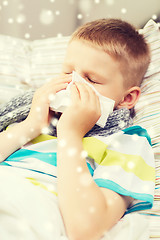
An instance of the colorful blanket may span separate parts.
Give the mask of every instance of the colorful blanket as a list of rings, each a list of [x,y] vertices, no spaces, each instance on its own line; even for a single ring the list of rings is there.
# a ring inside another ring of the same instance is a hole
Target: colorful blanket
[[[56,156],[57,142],[56,138],[51,136],[41,136],[32,142],[33,144],[28,144],[8,157],[0,166],[0,212],[0,231],[2,239],[8,239],[12,240],[20,238],[26,240],[31,239],[39,240],[44,239],[48,240],[52,239],[63,240],[67,239],[63,222],[58,206],[57,199],[57,168],[56,170],[57,161]],[[84,149],[88,152],[87,163],[90,172],[95,182],[101,187],[107,187],[121,194],[130,195],[136,199],[126,213],[141,209],[150,208],[153,202],[154,176],[153,156],[151,151],[150,140],[144,129],[135,126],[114,134],[105,139],[103,136],[87,137],[83,139]],[[130,213],[125,216],[110,232],[106,233],[103,239],[106,240],[110,239],[115,240],[127,239],[128,234],[136,228],[136,234],[131,234],[133,240],[140,236],[144,240],[149,239],[147,233],[144,236],[144,231],[147,227],[148,223],[144,217],[137,214]],[[132,145],[132,154],[129,145]],[[140,173],[143,167],[143,174]],[[141,228],[138,227],[141,221]],[[118,155],[119,162],[116,161]],[[141,144],[142,148],[138,148]],[[118,229],[121,229],[120,234]],[[125,147],[123,146],[125,141]],[[144,148],[146,151],[144,154]]]

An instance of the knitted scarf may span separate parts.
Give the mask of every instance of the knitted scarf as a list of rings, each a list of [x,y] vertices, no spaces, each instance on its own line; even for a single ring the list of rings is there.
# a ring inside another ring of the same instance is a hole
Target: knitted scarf
[[[0,106],[0,132],[6,129],[7,126],[14,123],[23,121],[28,115],[29,112],[31,107],[32,100],[34,93],[33,89],[32,91],[27,91],[25,94],[17,96],[11,99],[8,103],[2,104]],[[123,108],[118,110],[114,110],[109,116],[106,123],[105,127],[103,128],[95,124],[95,126],[84,136],[86,137],[98,135],[101,136],[107,136],[117,132],[130,126],[133,124],[132,119],[130,115],[130,111],[125,108]],[[55,136],[56,136],[56,127],[50,124],[49,129],[49,134]]]

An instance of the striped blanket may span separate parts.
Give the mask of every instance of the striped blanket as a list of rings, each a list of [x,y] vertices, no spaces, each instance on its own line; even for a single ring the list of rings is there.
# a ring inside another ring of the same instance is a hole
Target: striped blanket
[[[41,135],[30,143],[8,157],[5,161],[0,164],[0,198],[3,199],[0,204],[0,209],[3,213],[0,217],[1,224],[0,229],[2,239],[16,239],[20,237],[24,239],[44,239],[49,240],[54,238],[58,240],[63,239],[67,239],[63,222],[59,210],[57,202],[57,160],[56,156],[57,146],[57,138],[47,135]],[[148,227],[148,223],[141,215],[130,213],[136,211],[151,208],[153,204],[154,190],[154,178],[155,178],[153,153],[151,149],[151,142],[149,137],[144,129],[138,126],[133,126],[106,137],[101,136],[89,137],[83,138],[83,146],[88,155],[86,159],[89,171],[98,186],[108,188],[120,194],[130,196],[134,198],[132,205],[127,209],[126,213],[128,213],[119,224],[103,237],[104,240],[112,239],[119,240],[126,238],[130,231],[133,240],[142,235],[142,240],[148,240],[148,234],[144,230]],[[133,229],[138,229],[133,235]],[[141,222],[141,228],[139,227]]]
[[[108,188],[120,194],[132,197],[134,200],[129,209],[127,209],[127,213],[140,210],[151,208],[153,204],[155,171],[154,166],[154,157],[149,136],[146,131],[146,130],[138,126],[133,126],[106,137],[102,136],[86,137],[83,140],[83,146],[88,155],[87,160],[87,164],[91,175],[98,186],[101,187]],[[57,194],[56,190],[57,168],[57,156],[56,158],[57,140],[55,137],[49,136],[50,140],[43,141],[39,143],[33,144],[26,146],[10,155],[5,161],[1,163],[1,167],[12,167],[20,169],[26,173],[25,178],[30,179],[31,183],[42,184],[46,189],[48,188],[41,179],[33,178],[33,173],[45,177],[45,183],[55,183],[55,194]]]

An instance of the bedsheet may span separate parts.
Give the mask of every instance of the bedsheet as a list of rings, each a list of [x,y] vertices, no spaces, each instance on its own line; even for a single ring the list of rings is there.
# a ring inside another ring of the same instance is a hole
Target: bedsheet
[[[57,197],[53,194],[49,192],[44,189],[33,184],[20,173],[19,169],[15,169],[4,166],[1,166],[0,169],[0,213],[0,240],[15,240],[19,239],[28,240],[65,240],[65,231],[63,222],[58,207],[57,201]]]
[[[19,239],[28,240],[66,240],[68,239],[66,235],[64,226],[62,218],[59,210],[57,201],[57,197],[53,194],[40,187],[33,184],[21,175],[19,169],[9,168],[5,166],[0,166],[0,213],[0,228],[1,240],[15,240]],[[114,228],[104,235],[103,240],[122,240],[126,239],[133,240],[148,240],[149,238],[148,226],[149,222],[141,215],[137,213],[133,213],[125,216]]]
[[[59,210],[55,185],[57,180],[50,176],[52,173],[52,168],[47,176],[40,171],[35,171],[36,167],[32,160],[29,164],[29,168],[25,168],[25,159],[24,161],[23,168],[18,167],[20,166],[15,167],[4,165],[0,165],[0,240],[15,240],[19,239],[28,240],[68,240],[65,230],[64,224]],[[137,213],[132,213],[124,216],[110,231],[105,233],[101,240],[122,240],[126,239],[133,240],[149,240],[149,220],[144,216]],[[42,164],[39,169],[44,169],[44,165]],[[49,171],[49,167],[44,170]]]

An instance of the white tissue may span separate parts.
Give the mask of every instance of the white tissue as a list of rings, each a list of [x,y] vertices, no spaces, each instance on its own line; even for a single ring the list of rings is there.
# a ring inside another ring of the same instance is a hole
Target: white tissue
[[[107,119],[109,115],[113,110],[115,102],[114,100],[108,98],[103,96],[89,83],[84,79],[77,73],[74,70],[72,74],[72,79],[71,83],[68,84],[67,88],[56,93],[55,97],[53,101],[51,101],[50,106],[51,109],[57,112],[64,112],[65,108],[69,106],[71,102],[70,99],[70,87],[72,83],[76,81],[79,82],[84,82],[90,86],[95,92],[99,98],[101,109],[101,116],[98,120],[96,124],[102,127],[104,127],[106,123]]]

